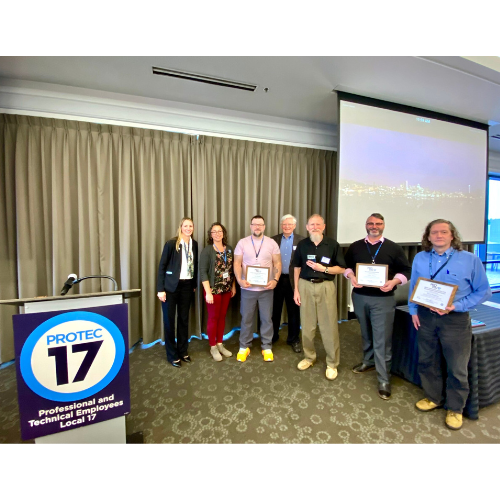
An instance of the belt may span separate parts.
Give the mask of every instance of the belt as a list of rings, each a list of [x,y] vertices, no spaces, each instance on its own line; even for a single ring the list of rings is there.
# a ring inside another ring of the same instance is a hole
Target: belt
[[[323,283],[325,280],[321,278],[307,278],[307,281],[310,281],[312,283]]]
[[[438,313],[427,308],[426,308],[430,314],[432,314],[438,316],[448,316],[453,314],[454,316],[457,315],[467,314],[469,313],[468,311],[462,312],[455,311],[451,311],[446,315],[441,315]]]

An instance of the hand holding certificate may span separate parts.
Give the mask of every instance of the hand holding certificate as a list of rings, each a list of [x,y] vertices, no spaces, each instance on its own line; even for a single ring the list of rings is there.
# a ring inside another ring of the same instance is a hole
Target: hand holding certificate
[[[450,312],[446,307],[452,307],[454,297],[458,288],[458,285],[453,285],[420,277],[415,286],[410,301],[420,305],[426,307],[440,311],[445,314]]]
[[[268,267],[254,266],[248,265],[246,268],[246,275],[245,280],[253,286],[259,286],[266,287],[269,281],[270,268]]]
[[[358,263],[356,266],[356,278],[358,285],[370,287],[375,287],[379,288],[383,286],[387,282],[388,278],[388,265],[376,264],[362,264]]]

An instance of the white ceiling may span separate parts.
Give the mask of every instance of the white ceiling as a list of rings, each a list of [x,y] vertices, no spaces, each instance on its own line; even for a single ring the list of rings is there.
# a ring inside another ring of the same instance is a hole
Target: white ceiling
[[[332,126],[337,121],[337,104],[334,89],[341,90],[454,115],[492,125],[490,135],[500,135],[500,96],[500,73],[479,63],[477,57],[472,60],[460,57],[0,57],[0,78],[48,83],[177,102],[315,123]],[[255,93],[160,76],[152,75],[152,66],[177,69],[259,85]],[[491,138],[490,149],[500,152],[500,140]]]

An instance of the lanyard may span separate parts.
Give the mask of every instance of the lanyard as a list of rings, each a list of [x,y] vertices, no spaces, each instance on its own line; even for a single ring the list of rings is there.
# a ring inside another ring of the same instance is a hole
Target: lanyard
[[[375,254],[375,255],[372,256],[370,248],[368,244],[369,243],[365,241],[368,251],[372,260],[372,264],[375,264],[375,258],[376,258],[383,243],[383,240],[380,244]]]
[[[190,251],[189,246],[190,248],[191,239],[190,239],[188,244],[186,245],[184,241],[183,242],[184,250],[186,259],[186,263],[189,263],[189,257]]]
[[[252,246],[253,244],[255,254],[256,256],[256,260],[257,262],[264,240],[264,236],[263,236],[260,247],[258,253],[255,248],[255,244],[254,243],[253,238],[251,235]]]
[[[225,265],[226,268],[227,266],[227,249],[224,250],[224,252],[219,251],[215,243],[213,245],[215,250],[216,250],[219,255],[223,257]]]
[[[431,280],[434,280],[435,276],[446,266],[453,255],[454,254],[454,250],[452,250],[452,251],[445,261],[437,271],[433,274],[432,273],[432,252],[430,252],[429,265],[429,272]]]

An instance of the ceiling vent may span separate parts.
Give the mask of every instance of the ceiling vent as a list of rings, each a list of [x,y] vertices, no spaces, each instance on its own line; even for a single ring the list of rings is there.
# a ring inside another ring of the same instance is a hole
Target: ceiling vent
[[[230,80],[228,80],[209,76],[181,71],[156,67],[153,67],[153,74],[157,75],[166,76],[188,80],[194,81],[207,84],[232,88],[254,92],[258,85],[249,84]]]

